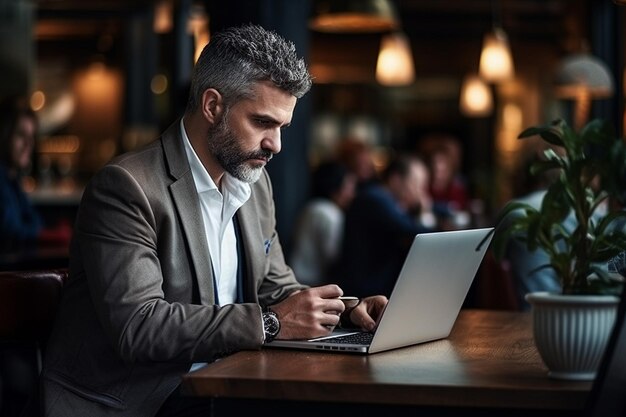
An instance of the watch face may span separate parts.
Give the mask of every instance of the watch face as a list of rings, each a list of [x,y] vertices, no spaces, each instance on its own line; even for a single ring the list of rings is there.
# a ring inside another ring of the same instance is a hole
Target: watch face
[[[276,336],[280,329],[280,324],[278,319],[275,313],[271,312],[263,313],[264,330],[266,334],[266,338],[272,339]]]

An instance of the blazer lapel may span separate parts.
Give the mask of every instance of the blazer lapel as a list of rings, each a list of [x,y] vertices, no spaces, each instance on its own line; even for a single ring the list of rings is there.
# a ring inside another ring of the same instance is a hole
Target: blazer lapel
[[[240,223],[241,235],[243,239],[243,246],[245,251],[247,271],[246,272],[246,278],[243,283],[244,287],[244,297],[246,301],[258,302],[257,287],[257,278],[263,276],[263,269],[266,257],[263,244],[264,240],[253,201],[254,197],[254,192],[250,200],[240,208],[236,214]]]
[[[180,119],[165,132],[161,138],[169,171],[175,181],[169,187],[172,199],[178,212],[178,217],[182,226],[184,236],[188,243],[189,253],[189,259],[195,270],[201,304],[210,305],[215,303],[213,271],[207,242],[203,232],[204,226],[197,192],[180,133]]]

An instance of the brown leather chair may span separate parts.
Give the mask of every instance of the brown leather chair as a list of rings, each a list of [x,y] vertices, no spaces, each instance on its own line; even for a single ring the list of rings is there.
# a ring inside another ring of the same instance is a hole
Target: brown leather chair
[[[36,415],[38,400],[37,380],[42,364],[42,356],[46,341],[50,333],[61,295],[62,289],[69,276],[67,269],[52,269],[49,270],[0,272],[0,385],[2,392],[0,399],[0,415],[6,416],[21,415]]]

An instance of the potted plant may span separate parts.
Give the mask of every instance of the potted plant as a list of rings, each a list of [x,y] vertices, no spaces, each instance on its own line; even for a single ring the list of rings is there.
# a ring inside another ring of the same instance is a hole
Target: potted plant
[[[557,120],[548,125],[528,128],[519,135],[519,139],[539,136],[550,146],[544,153],[545,159],[537,162],[531,168],[531,175],[540,175],[550,170],[557,170],[558,176],[546,190],[540,208],[514,201],[507,204],[500,214],[494,244],[496,258],[503,259],[509,238],[523,241],[528,251],[542,250],[548,255],[549,263],[540,268],[552,268],[560,280],[562,292],[558,294],[545,292],[527,294],[526,299],[532,306],[534,335],[537,347],[553,378],[593,379],[612,328],[623,284],[623,276],[608,271],[606,265],[609,260],[626,250],[626,233],[618,225],[626,216],[626,211],[613,209],[612,198],[621,196],[626,168],[626,147],[621,139],[616,138],[608,124],[600,120],[593,120],[577,133],[562,120]],[[569,230],[563,226],[568,216],[574,216],[575,228]],[[580,345],[572,345],[576,340]]]

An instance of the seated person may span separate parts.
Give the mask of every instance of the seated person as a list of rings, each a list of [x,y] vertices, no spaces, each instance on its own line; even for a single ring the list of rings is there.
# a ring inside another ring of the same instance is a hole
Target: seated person
[[[69,225],[64,223],[54,227],[46,227],[40,215],[34,208],[22,187],[22,179],[24,175],[31,167],[38,125],[38,119],[26,100],[20,97],[11,96],[5,99],[0,105],[0,251],[13,252],[20,250],[39,242],[68,244],[72,230]]]
[[[346,214],[344,241],[341,259],[338,266],[336,279],[347,294],[360,296],[371,293],[389,296],[415,235],[433,230],[417,221],[415,214],[428,199],[424,195],[424,184],[428,182],[428,172],[423,162],[416,157],[401,155],[392,160],[382,174],[382,182],[378,184],[369,184],[358,193]]]
[[[214,34],[194,67],[187,107],[183,115],[153,142],[140,149],[115,158],[93,176],[84,193],[79,207],[71,249],[70,276],[63,290],[55,324],[47,344],[42,374],[43,406],[46,417],[77,415],[116,415],[148,417],[211,415],[212,401],[194,401],[179,391],[182,374],[240,350],[260,349],[271,339],[306,339],[328,335],[341,319],[371,331],[387,300],[381,296],[365,297],[358,306],[348,312],[339,297],[344,293],[336,284],[310,288],[297,282],[292,270],[287,266],[277,232],[271,182],[265,166],[281,148],[281,131],[290,124],[297,101],[310,89],[311,79],[303,59],[297,56],[294,44],[257,25],[244,25]]]
[[[549,267],[543,267],[550,264],[549,255],[543,250],[539,248],[533,251],[529,251],[525,243],[515,239],[510,239],[507,243],[505,258],[509,263],[518,304],[524,310],[529,310],[530,306],[525,299],[526,293],[543,291],[561,293],[561,284],[554,270]],[[558,174],[556,170],[544,172],[541,176],[536,177],[530,173],[530,168],[533,162],[538,156],[533,155],[523,164],[518,173],[514,187],[520,195],[513,200],[527,204],[536,209],[540,208],[547,189]],[[564,220],[562,226],[569,234],[577,227],[577,221],[574,213],[570,213]],[[597,210],[594,215],[600,217],[606,213],[606,209],[601,206]],[[519,213],[512,211],[504,221],[511,219]]]
[[[344,165],[331,161],[323,163],[317,168],[312,177],[312,200],[306,205],[301,214],[295,232],[292,252],[290,258],[290,264],[299,282],[308,285],[319,285],[327,283],[329,276],[329,269],[338,258],[343,240],[344,218],[344,212],[354,198],[356,182],[355,176],[347,171]]]
[[[378,175],[374,164],[373,151],[370,145],[356,138],[348,137],[339,143],[336,150],[337,158],[352,174],[356,176],[357,186],[359,188],[373,182],[378,181]]]
[[[4,251],[12,251],[18,249],[27,243],[35,241],[43,229],[43,221],[32,205],[22,187],[21,180],[23,175],[30,167],[34,149],[37,126],[37,117],[28,105],[26,101],[15,97],[9,97],[0,106],[0,235],[2,239],[1,246]]]

